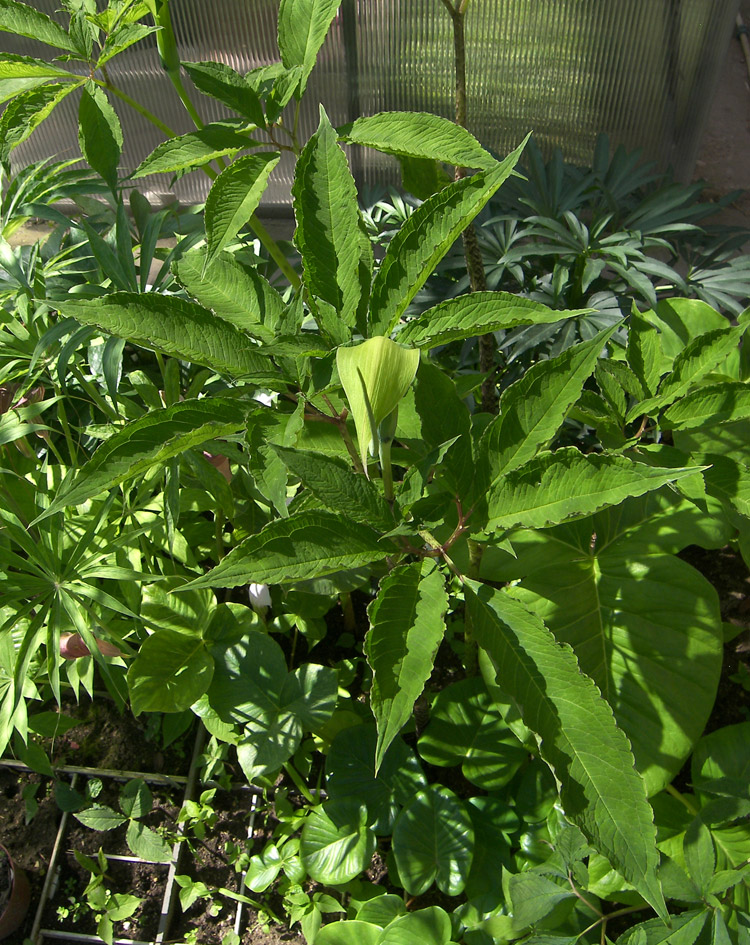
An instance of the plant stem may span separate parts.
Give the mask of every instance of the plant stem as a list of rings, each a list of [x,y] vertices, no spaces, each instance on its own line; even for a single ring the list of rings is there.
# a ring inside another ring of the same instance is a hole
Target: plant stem
[[[340,597],[340,602],[343,614],[344,624],[346,630],[350,632],[356,631],[357,623],[350,592],[341,592]]]
[[[696,815],[698,814],[698,809],[682,794],[671,784],[666,786],[666,791],[669,793],[683,804],[691,814]]]
[[[172,129],[151,112],[116,86],[108,82],[94,79],[97,84],[118,97],[161,131],[166,137],[171,138],[178,136],[178,132]]]
[[[310,804],[316,804],[316,801],[312,794],[308,789],[304,781],[299,773],[291,762],[284,763],[284,768],[300,792]]]
[[[455,123],[466,129],[467,123],[466,54],[465,33],[465,16],[469,0],[463,0],[459,6],[455,7],[447,0],[443,0],[450,13],[453,26],[455,69]],[[479,371],[485,375],[481,389],[481,406],[483,411],[496,414],[498,409],[494,375],[496,344],[493,333],[487,333],[479,337]],[[472,292],[486,291],[487,287],[483,262],[475,227],[472,220],[463,232],[464,254]],[[457,166],[455,176],[457,180],[467,175],[467,168]]]
[[[465,609],[464,618],[464,663],[467,676],[475,676],[478,672],[478,647],[473,630],[473,625],[470,613]],[[479,580],[481,564],[484,548],[483,544],[468,538],[469,562],[468,576],[473,580]]]
[[[162,34],[161,41],[165,49],[169,51],[167,58],[163,59],[163,66],[173,86],[190,117],[197,129],[203,128],[203,123],[194,106],[183,84],[180,73],[180,65],[176,42],[172,25],[169,0],[162,0],[159,6],[157,25],[161,27]]]
[[[384,492],[384,496],[389,505],[393,506],[394,500],[394,492],[391,459],[391,441],[381,441],[380,446],[380,461]]]
[[[270,235],[255,214],[250,219],[250,226],[264,247],[295,290],[299,289],[301,285],[301,281],[299,277],[296,273],[276,242]]]

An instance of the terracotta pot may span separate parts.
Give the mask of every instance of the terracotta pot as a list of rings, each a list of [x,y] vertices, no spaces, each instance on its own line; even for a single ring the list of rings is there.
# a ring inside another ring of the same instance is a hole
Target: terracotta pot
[[[6,849],[0,843],[0,849],[7,855],[11,870],[11,888],[10,895],[0,916],[0,940],[7,938],[22,924],[28,912],[30,904],[30,888],[27,876],[23,870],[13,864],[12,858]]]

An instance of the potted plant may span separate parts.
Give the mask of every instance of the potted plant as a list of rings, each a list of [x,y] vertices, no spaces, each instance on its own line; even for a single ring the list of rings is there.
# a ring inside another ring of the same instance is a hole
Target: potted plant
[[[7,938],[21,925],[28,911],[30,903],[30,889],[28,880],[25,872],[15,865],[7,849],[0,844],[0,940]]]

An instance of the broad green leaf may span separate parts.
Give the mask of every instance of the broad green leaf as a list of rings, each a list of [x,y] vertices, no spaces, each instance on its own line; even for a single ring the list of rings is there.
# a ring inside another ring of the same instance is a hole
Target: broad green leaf
[[[656,392],[661,375],[668,371],[671,366],[671,359],[665,359],[662,353],[661,338],[656,328],[643,318],[634,305],[630,318],[627,348],[627,362],[641,382],[645,391],[651,396]]]
[[[418,743],[419,755],[430,764],[443,767],[461,764],[464,776],[472,783],[488,791],[496,791],[506,785],[528,758],[528,752],[508,727],[498,706],[492,701],[482,680],[476,677],[451,684],[440,692],[432,705],[429,722]]]
[[[371,147],[388,154],[435,160],[461,167],[491,170],[498,163],[466,129],[452,121],[426,112],[386,112],[367,117],[361,117],[339,131],[347,142]]]
[[[265,152],[239,158],[222,171],[211,186],[205,205],[205,219],[207,246],[204,265],[207,267],[250,219],[257,209],[267,184],[269,176],[279,161],[280,154],[273,152]]]
[[[0,80],[27,78],[70,79],[75,78],[74,74],[58,65],[36,58],[7,53],[0,55]]]
[[[358,441],[358,451],[365,469],[368,464],[368,454],[376,455],[380,442],[378,428],[393,412],[413,381],[419,365],[420,356],[418,349],[407,349],[380,335],[353,347],[337,349],[337,368],[356,426]]]
[[[241,741],[237,744],[237,757],[248,782],[253,783],[257,778],[274,776],[299,748],[302,740],[303,727],[299,719],[293,713],[286,711],[272,712],[245,724]]]
[[[171,138],[159,145],[138,167],[130,176],[134,179],[157,173],[171,173],[187,171],[206,164],[220,157],[232,156],[241,150],[253,146],[253,140],[224,124],[215,123],[206,125],[202,129]]]
[[[652,415],[661,408],[670,404],[688,392],[690,388],[729,357],[733,353],[737,351],[739,342],[747,326],[742,325],[735,328],[724,328],[704,333],[691,341],[676,357],[671,372],[663,378],[655,396],[632,407],[626,417],[627,422],[641,415]]]
[[[46,84],[50,79],[43,77],[28,77],[30,78],[0,79],[0,104],[1,104],[13,98],[20,93],[29,90],[37,88]]]
[[[200,638],[169,630],[158,630],[144,641],[128,672],[128,685],[133,713],[137,715],[144,711],[151,712],[177,712],[187,709],[196,702],[209,688],[214,668],[214,661],[204,641]]]
[[[256,92],[245,78],[226,64],[212,61],[202,62],[183,62],[182,66],[198,89],[212,98],[217,99],[228,107],[236,111],[261,128],[265,126],[265,119],[261,102]]]
[[[705,894],[716,870],[716,854],[711,833],[699,814],[693,820],[685,833],[683,840],[683,851],[688,874],[701,892]]]
[[[120,792],[120,806],[125,816],[132,819],[143,817],[151,811],[153,806],[153,796],[148,786],[142,778],[136,778],[124,784]]]
[[[531,460],[542,449],[549,446],[571,407],[579,398],[585,382],[593,372],[600,353],[617,326],[597,334],[592,340],[568,348],[558,357],[540,361],[532,366],[521,378],[505,390],[501,396],[500,413],[487,427],[479,445],[478,454],[478,484],[481,492],[494,485],[504,476]]]
[[[377,773],[392,741],[410,718],[416,701],[421,694],[433,668],[436,655],[445,631],[445,616],[448,606],[444,577],[432,562],[416,562],[393,570],[381,581],[377,597],[368,608],[370,627],[365,640],[365,653],[374,674],[369,702],[379,730],[374,769]]]
[[[239,432],[245,427],[250,406],[223,398],[183,401],[163,410],[154,410],[127,425],[103,443],[94,454],[57,493],[49,508],[44,512],[45,517],[71,505],[78,505],[133,477],[142,475],[155,466],[164,465],[168,459],[209,440]]]
[[[691,910],[680,914],[670,916],[670,926],[665,925],[661,919],[654,918],[630,927],[617,940],[617,945],[692,945],[704,929],[710,910],[703,908],[699,911]]]
[[[286,519],[272,521],[259,533],[244,540],[231,551],[215,569],[184,586],[188,588],[209,587],[230,587],[251,582],[273,584],[310,579],[361,566],[384,558],[388,553],[388,546],[379,544],[377,531],[332,513],[321,511],[308,511]]]
[[[450,917],[446,911],[437,906],[430,906],[397,918],[384,929],[377,941],[377,945],[444,945],[448,945],[452,939],[452,929]]]
[[[463,890],[471,867],[474,839],[472,822],[463,803],[447,788],[430,787],[420,792],[405,806],[393,829],[392,848],[400,879],[409,895],[416,896],[423,894],[436,882],[439,889],[447,895],[456,896]]]
[[[375,766],[377,735],[374,724],[353,725],[336,735],[326,757],[326,789],[331,799],[354,797],[367,805],[369,822],[377,835],[391,834],[398,806],[407,803],[417,791],[426,789],[426,779],[413,752],[400,737],[392,741],[376,775]]]
[[[128,825],[126,836],[127,844],[134,855],[148,862],[157,863],[170,863],[172,858],[172,849],[164,838],[144,824],[137,821],[131,821]]]
[[[321,453],[291,449],[273,444],[273,449],[293,475],[327,508],[360,522],[388,531],[392,529],[395,523],[393,513],[375,484],[363,476],[352,471],[351,465],[337,458]]]
[[[217,372],[234,376],[251,376],[259,382],[276,386],[280,375],[266,359],[257,352],[249,339],[237,328],[198,305],[175,297],[151,293],[141,294],[119,292],[93,300],[66,301],[58,305],[59,311],[85,324],[94,325],[109,333],[125,338],[132,343],[160,351],[172,356],[209,367]]]
[[[296,66],[302,68],[299,90],[300,94],[304,93],[308,77],[315,65],[317,56],[340,5],[342,0],[281,0],[278,18],[278,43],[284,65],[288,70]]]
[[[554,310],[538,302],[503,292],[476,292],[442,302],[406,323],[399,331],[397,337],[399,342],[422,348],[431,348],[483,334],[512,328],[521,325],[548,324],[579,317],[586,314],[589,310]]]
[[[336,141],[336,135],[321,105],[319,127],[305,147],[297,163],[292,191],[296,220],[295,241],[302,257],[305,282],[310,293],[333,307],[344,325],[353,328],[362,293],[359,274],[361,250],[360,241],[362,223],[357,201],[356,187],[343,151]]]
[[[693,339],[707,332],[727,328],[727,320],[708,304],[698,299],[669,298],[659,302],[655,309],[641,313],[641,317],[659,331],[660,349],[668,367]]]
[[[703,474],[707,493],[718,499],[724,504],[746,518],[750,518],[750,467],[727,456],[707,454],[693,454],[691,459],[707,463]]]
[[[92,829],[99,831],[107,831],[115,828],[125,823],[127,818],[108,807],[96,804],[85,810],[72,814],[79,822]]]
[[[667,914],[657,875],[659,861],[653,817],[642,778],[637,774],[628,740],[615,723],[611,710],[590,678],[581,673],[573,651],[557,643],[542,621],[509,595],[468,579],[465,585],[466,602],[476,640],[490,658],[497,683],[516,706],[523,721],[537,736],[541,755],[556,776],[566,816],[654,908],[663,919]]]
[[[739,796],[747,796],[750,779],[750,722],[742,722],[737,724],[727,725],[701,738],[697,745],[691,761],[691,781],[700,792],[709,790],[719,779],[723,779],[737,787]]]
[[[5,31],[37,40],[59,49],[75,52],[76,46],[62,26],[40,11],[34,8],[30,3],[18,2],[14,0],[0,0],[0,31]]]
[[[373,898],[366,901],[357,912],[358,919],[375,925],[382,929],[391,923],[394,919],[406,914],[406,906],[402,897],[391,893],[386,893],[382,895],[377,895]]]
[[[667,409],[661,417],[660,425],[663,429],[688,430],[708,425],[712,426],[723,423],[750,418],[750,388],[747,384],[739,382],[729,382],[708,387],[702,387],[688,394]]]
[[[550,914],[558,904],[576,895],[569,884],[561,885],[538,873],[528,871],[510,876],[508,883],[511,899],[514,928],[519,931],[537,923]]]
[[[491,170],[458,180],[425,201],[402,226],[389,244],[381,266],[373,281],[368,319],[370,336],[390,335],[416,294],[438,263],[462,232],[512,172],[525,145],[525,141],[501,163]]]
[[[668,553],[698,537],[687,524],[684,538],[672,546],[672,533],[680,530],[687,509],[669,506],[654,513],[644,497],[585,520],[541,532],[523,532],[511,537],[516,558],[490,573],[493,581],[521,580],[508,592],[541,619],[560,642],[572,645],[582,671],[592,678],[611,707],[618,725],[630,740],[637,767],[651,796],[672,782],[701,733],[712,709],[721,666],[722,652],[721,624],[717,596],[710,584],[687,563]],[[635,510],[643,507],[643,521],[637,521]]]
[[[286,660],[280,647],[272,637],[260,630],[246,630],[241,639],[229,647],[217,645],[212,651],[216,660],[213,678],[208,693],[210,705],[223,721],[243,724],[252,719],[260,719],[277,711],[281,692],[288,675]]]
[[[367,824],[367,807],[354,798],[329,802],[312,810],[306,820],[301,834],[300,855],[303,863],[311,878],[326,885],[340,885],[353,879],[367,868],[376,846],[375,835]]]
[[[118,117],[103,91],[91,83],[87,83],[83,90],[79,105],[79,141],[82,153],[89,165],[105,180],[113,191],[117,187],[117,173],[123,142],[122,131]]]
[[[219,254],[208,267],[204,265],[205,250],[194,250],[182,256],[175,264],[175,272],[179,281],[185,288],[201,305],[214,311],[219,317],[265,342],[271,342],[276,336],[276,330],[283,316],[284,304],[278,292],[256,271],[244,268],[238,261],[228,254]]]
[[[632,462],[623,456],[603,454],[583,454],[571,447],[540,454],[495,483],[487,495],[489,529],[506,529],[521,525],[534,528],[542,528],[593,513],[602,508],[614,505],[631,496],[637,496],[700,471],[702,467],[663,468]]]
[[[6,160],[12,150],[26,140],[64,98],[84,83],[85,79],[81,78],[67,83],[51,83],[22,92],[9,102],[0,116],[0,161]]]
[[[378,945],[381,933],[381,927],[366,921],[356,919],[330,923],[322,928],[315,938],[316,945],[351,945],[355,942],[359,945]]]

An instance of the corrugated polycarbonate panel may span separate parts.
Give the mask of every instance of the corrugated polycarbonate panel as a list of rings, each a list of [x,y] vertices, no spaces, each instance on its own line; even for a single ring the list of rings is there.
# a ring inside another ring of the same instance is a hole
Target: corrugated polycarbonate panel
[[[643,148],[645,155],[684,178],[691,173],[740,0],[471,0],[466,20],[468,125],[484,144],[501,154],[511,149],[531,129],[545,153],[560,145],[567,160],[589,164],[597,134],[607,132],[614,144]],[[315,131],[321,102],[335,125],[384,110],[427,110],[452,119],[454,112],[454,66],[451,22],[442,0],[344,0],[311,78],[299,118],[302,139]],[[219,60],[241,72],[277,60],[276,23],[278,0],[172,0],[172,16],[183,61]],[[180,134],[192,129],[191,121],[160,67],[153,37],[109,63],[110,81]],[[49,156],[77,156],[76,103],[72,97],[14,153],[15,163],[23,164]],[[164,137],[123,102],[113,99],[124,129],[123,174],[132,170]],[[204,200],[210,181],[198,171],[170,186],[169,178],[145,178],[138,187],[157,199],[174,192],[185,203]],[[354,175],[364,186],[396,180],[393,160],[369,152],[351,154]],[[286,154],[273,175],[265,200],[267,206],[288,204],[294,160]],[[53,51],[7,33],[0,35],[0,45],[8,51],[51,58]],[[200,115],[208,122],[228,114],[212,100],[192,89]],[[54,16],[58,0],[33,0],[36,7]]]

